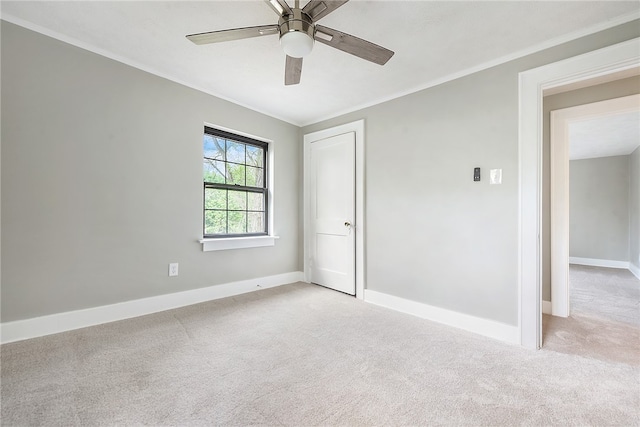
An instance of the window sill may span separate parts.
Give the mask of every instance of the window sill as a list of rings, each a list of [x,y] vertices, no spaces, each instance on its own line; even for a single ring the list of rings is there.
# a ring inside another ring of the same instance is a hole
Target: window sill
[[[279,236],[252,236],[250,237],[216,238],[207,238],[199,240],[202,245],[203,252],[210,251],[228,250],[237,249],[261,247],[274,246],[275,244],[275,240],[279,238]]]

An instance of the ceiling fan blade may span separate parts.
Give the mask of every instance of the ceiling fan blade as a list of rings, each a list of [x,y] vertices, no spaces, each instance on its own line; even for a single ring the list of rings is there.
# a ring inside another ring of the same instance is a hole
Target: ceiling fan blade
[[[320,25],[316,25],[316,29],[315,40],[322,43],[351,54],[383,66],[394,54],[394,52],[375,44],[348,34],[326,27]]]
[[[311,17],[314,22],[316,22],[320,19],[329,14],[347,2],[349,0],[312,0],[307,3],[303,9],[303,13],[304,12]]]
[[[303,58],[295,58],[288,56],[286,57],[285,74],[285,85],[295,85],[300,83],[301,74]]]
[[[187,35],[186,38],[198,45],[221,42],[236,40],[240,39],[256,37],[275,34],[279,33],[278,25],[264,25],[262,26],[258,26],[232,29]]]
[[[265,1],[279,16],[292,14],[292,10],[291,9],[288,5],[285,0],[265,0]]]

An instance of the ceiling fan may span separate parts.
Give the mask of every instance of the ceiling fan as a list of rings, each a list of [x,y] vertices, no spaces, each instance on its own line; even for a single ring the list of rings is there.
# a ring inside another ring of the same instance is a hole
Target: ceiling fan
[[[301,9],[299,5],[299,0],[295,0],[295,5],[292,9],[284,0],[264,0],[279,16],[278,24],[239,28],[186,35],[187,39],[198,45],[221,42],[254,37],[279,34],[281,46],[286,54],[285,75],[285,85],[294,85],[300,83],[303,57],[311,52],[315,40],[319,42],[383,66],[395,53],[375,44],[337,30],[320,25],[315,23],[347,2],[349,0],[311,0]]]

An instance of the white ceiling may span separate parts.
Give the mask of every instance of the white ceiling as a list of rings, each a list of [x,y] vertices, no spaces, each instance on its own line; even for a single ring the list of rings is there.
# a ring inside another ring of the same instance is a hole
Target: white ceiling
[[[573,122],[569,124],[570,159],[574,160],[625,155],[631,154],[640,144],[640,111],[634,111]]]
[[[321,20],[322,24],[373,42],[395,51],[395,56],[384,66],[376,65],[319,43],[304,61],[301,85],[284,87],[284,57],[276,35],[203,46],[194,45],[185,38],[186,34],[238,27],[277,23],[277,16],[262,0],[240,1],[44,1],[4,1],[0,3],[2,19],[21,25],[292,123],[298,125],[308,124],[390,99],[586,34],[640,17],[640,2],[594,1],[543,2],[533,1],[376,1],[352,0]]]

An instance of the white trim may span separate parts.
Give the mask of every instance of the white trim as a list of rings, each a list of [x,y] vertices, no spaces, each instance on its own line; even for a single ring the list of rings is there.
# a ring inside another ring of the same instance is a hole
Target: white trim
[[[7,343],[73,330],[90,326],[126,319],[213,300],[296,282],[303,280],[303,272],[291,272],[282,274],[246,280],[146,298],[109,305],[55,314],[29,319],[7,322],[0,324],[0,342]]]
[[[633,68],[631,69],[625,70],[603,76],[599,76],[591,79],[584,80],[571,84],[548,89],[543,92],[545,97],[557,94],[602,84],[611,82],[636,76],[640,76],[640,68]]]
[[[569,263],[572,264],[600,267],[612,268],[623,269],[630,269],[630,263],[627,261],[607,260],[603,259],[597,259],[577,257],[569,257]]]
[[[542,300],[542,313],[545,314],[552,314],[552,308],[551,301]]]
[[[544,90],[640,66],[640,39],[636,38],[631,40],[561,61],[519,73],[519,255],[518,259],[519,269],[518,281],[519,287],[519,320],[521,345],[530,348],[540,348],[542,339],[541,326],[541,258],[540,241],[541,223],[542,131],[542,99]]]
[[[216,124],[209,122],[204,122],[204,126],[208,127],[222,131],[249,138],[269,144],[273,143],[273,140],[256,135],[241,131]]]
[[[600,101],[552,111],[552,113],[556,113],[558,120],[562,120],[570,122],[610,116],[625,113],[640,111],[640,93],[601,101]],[[586,159],[582,157],[578,159]]]
[[[210,238],[198,240],[202,245],[202,252],[212,251],[226,250],[274,246],[276,239],[279,239],[279,236],[251,236],[249,237],[219,238]]]
[[[231,237],[227,238],[203,238],[198,241],[202,244],[202,252],[239,249],[261,247],[275,246],[275,240],[279,238],[274,228],[275,224],[275,195],[275,153],[276,147],[272,140],[215,124],[205,121],[204,126],[261,141],[267,144],[267,178],[268,204],[267,208],[268,226],[269,235],[263,236]]]
[[[309,125],[357,111],[414,93],[469,75],[494,67],[576,39],[627,23],[640,18],[640,12],[635,11],[592,26],[569,33],[519,51],[440,78],[417,86],[410,89],[353,107],[332,113],[330,115],[299,122],[257,109],[248,105],[199,86],[188,83],[181,79],[169,75],[136,61],[97,47],[89,43],[65,35],[6,13],[2,14],[1,19],[64,42],[169,80],[233,103],[256,112],[275,118],[300,127]]]
[[[364,119],[346,124],[310,133],[304,135],[304,165],[308,164],[310,156],[310,144],[315,141],[350,132],[355,132],[356,144],[356,221],[354,228],[356,233],[356,298],[363,299],[365,284],[365,267],[364,240],[365,230],[364,197],[365,162],[364,156],[365,132]],[[310,270],[308,257],[310,252],[308,246],[311,239],[308,234],[309,226],[309,200],[310,194],[307,177],[305,172],[304,177],[304,198],[303,207],[304,229],[304,263],[305,281],[309,282]]]
[[[287,118],[272,114],[274,113],[261,110],[237,100],[220,94],[198,85],[191,84],[191,83],[158,70],[154,67],[143,64],[133,59],[120,55],[78,39],[71,37],[3,12],[1,18],[3,20],[41,34],[99,55],[118,62],[165,79],[210,95],[258,113],[298,126],[299,124]]]
[[[567,148],[567,163],[571,160],[580,160],[598,157],[606,157],[601,155],[590,157],[575,157],[569,158],[569,149],[570,145],[569,136],[569,125],[575,122],[592,119],[607,117],[625,113],[640,112],[640,94],[631,95],[615,98],[551,111],[551,143],[566,144]],[[625,153],[621,153],[617,155],[625,155]]]
[[[551,291],[552,314],[561,317],[568,317],[570,312],[569,305],[569,242],[570,220],[569,211],[570,207],[569,184],[569,123],[563,110],[550,111],[550,229]]]
[[[550,247],[551,263],[551,298],[554,316],[568,317],[570,312],[569,279],[569,229],[570,197],[569,193],[570,183],[569,173],[570,151],[569,126],[572,122],[631,112],[640,110],[640,94],[636,94],[552,111],[550,113],[550,202],[551,243]],[[626,266],[617,268],[628,268],[628,262]]]
[[[510,343],[519,344],[519,331],[517,326],[507,324],[487,319],[477,317],[441,308],[375,291],[366,289],[364,298],[366,302],[405,313],[425,319],[461,329],[492,338]]]
[[[393,100],[473,74],[541,51],[547,49],[620,25],[627,23],[640,18],[640,12],[635,11],[602,23],[561,36],[505,56],[454,73],[448,74],[442,77],[400,92],[365,103],[329,114],[329,115],[303,122],[300,126],[305,126],[321,122]]]
[[[629,271],[633,274],[640,280],[640,267],[638,267],[632,263],[629,263]]]

